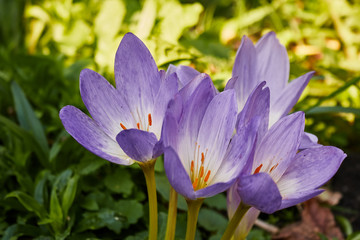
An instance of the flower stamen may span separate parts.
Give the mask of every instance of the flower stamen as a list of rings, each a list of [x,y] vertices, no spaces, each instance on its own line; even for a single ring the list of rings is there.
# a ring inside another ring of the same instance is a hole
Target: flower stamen
[[[137,127],[140,131],[140,123],[137,123]]]
[[[148,114],[148,120],[149,126],[152,126],[152,118],[151,114]]]
[[[120,125],[123,129],[124,130],[128,129],[121,123],[120,124]]]
[[[276,169],[279,164],[278,162],[277,164],[271,167],[270,172],[270,173],[275,169]]]
[[[204,180],[205,184],[207,182],[210,176],[211,172],[211,170],[208,170],[207,174]]]
[[[264,164],[261,164],[255,169],[254,174],[255,174],[259,173],[263,165]]]

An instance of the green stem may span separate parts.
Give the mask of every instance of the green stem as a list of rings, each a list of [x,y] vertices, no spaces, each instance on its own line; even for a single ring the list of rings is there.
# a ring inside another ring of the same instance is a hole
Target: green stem
[[[167,227],[166,231],[165,240],[173,240],[175,236],[176,225],[177,209],[177,201],[178,195],[176,191],[171,187],[170,188],[170,194],[168,210]]]
[[[197,221],[200,208],[204,200],[204,199],[189,200],[187,199],[188,210],[187,223],[186,237],[185,240],[194,240],[195,236],[196,230]]]
[[[142,169],[145,176],[148,194],[149,206],[149,217],[150,221],[149,226],[149,240],[156,240],[157,238],[158,226],[158,222],[157,201],[156,187],[155,176],[155,172],[154,168],[156,160],[156,159],[143,163],[139,163],[139,164]]]
[[[235,213],[232,218],[228,224],[227,228],[226,228],[225,232],[222,237],[221,240],[230,240],[232,237],[237,227],[246,213],[250,208],[250,206],[242,203],[241,201]]]

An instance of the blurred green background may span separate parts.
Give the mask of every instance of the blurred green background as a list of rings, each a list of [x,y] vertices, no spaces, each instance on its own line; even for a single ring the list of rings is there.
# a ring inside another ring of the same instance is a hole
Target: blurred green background
[[[243,35],[247,35],[255,42],[268,31],[275,31],[281,43],[287,47],[291,64],[290,80],[312,70],[316,72],[294,110],[306,111],[306,130],[317,135],[321,144],[341,147],[353,160],[360,170],[360,39],[360,0],[354,0],[243,0],[204,0],[200,1],[182,0],[61,0],[0,0],[0,185],[0,236],[5,239],[146,239],[148,221],[145,183],[141,172],[137,166],[126,167],[112,165],[88,152],[67,134],[63,128],[58,116],[60,108],[71,103],[86,112],[79,93],[79,72],[85,67],[96,70],[113,83],[114,55],[123,35],[129,31],[134,33],[143,40],[153,54],[159,68],[166,69],[169,64],[180,64],[189,65],[209,74],[218,88],[222,90],[230,76],[235,55]],[[206,200],[199,217],[197,239],[219,239],[227,223],[225,194]],[[358,219],[360,208],[359,186],[360,178],[350,174],[346,183],[352,182],[351,196],[344,190],[344,196],[352,199],[340,208],[349,213],[342,221],[344,234],[349,235],[360,228]],[[169,188],[160,160],[156,169],[159,198],[159,240],[164,236]],[[269,218],[270,222],[280,227],[297,220],[296,210],[289,210]],[[186,204],[180,199],[176,238],[183,239],[185,230]],[[259,229],[254,229],[248,239],[270,239],[270,235]],[[346,174],[346,169],[341,169],[335,180]]]

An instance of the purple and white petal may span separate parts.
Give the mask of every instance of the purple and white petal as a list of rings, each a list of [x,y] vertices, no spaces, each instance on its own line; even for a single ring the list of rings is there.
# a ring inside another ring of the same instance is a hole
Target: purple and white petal
[[[215,195],[225,191],[231,187],[235,181],[235,179],[230,180],[232,181],[224,182],[219,182],[214,184],[198,190],[195,192],[196,196],[196,198],[205,198],[215,196]]]
[[[281,193],[284,198],[293,198],[295,193],[298,197],[300,192],[307,192],[316,189],[325,183],[335,174],[346,156],[343,151],[335,147],[329,146],[323,146],[321,147],[313,148],[304,150],[296,154],[295,158],[291,164],[277,183]]]
[[[206,110],[209,103],[213,98],[215,94],[213,90],[213,84],[210,78],[206,78],[200,82],[198,86],[193,93],[185,103],[183,109],[181,117],[179,121],[178,143],[178,147],[177,151],[181,160],[182,161],[187,172],[190,172],[189,162],[193,156],[200,126],[204,116]]]
[[[238,108],[239,112],[243,107],[248,97],[255,87],[259,82],[256,76],[257,63],[256,50],[251,40],[245,36],[243,36],[241,44],[237,52],[232,72],[232,76],[235,80],[234,83],[228,84],[225,89],[229,89],[229,87],[233,87],[235,89],[237,98]]]
[[[301,203],[306,201],[320,194],[325,190],[321,189],[315,189],[317,190],[312,190],[304,192],[299,192],[294,194],[289,198],[283,198],[281,205],[279,209],[279,210],[293,206],[294,206]]]
[[[212,83],[212,81],[208,75],[204,73],[201,73],[193,78],[192,80],[179,91],[179,93],[184,101],[187,101],[191,96],[197,88],[201,82],[202,83],[204,81],[210,82]],[[217,92],[217,91],[214,85],[212,84],[212,90],[214,94],[215,96]]]
[[[116,86],[118,91],[126,100],[135,118],[139,116],[138,122],[143,121],[147,121],[147,116],[150,112],[154,103],[156,95],[159,90],[161,79],[155,62],[150,52],[141,40],[131,33],[127,33],[123,38],[120,44],[115,57],[115,66],[114,66]],[[143,115],[146,117],[142,119]]]
[[[155,145],[158,141],[156,137],[153,133],[136,129],[130,129],[121,131],[117,136],[116,139],[118,143],[122,149],[128,156],[137,161],[141,162],[145,162],[153,159],[153,150]]]
[[[178,80],[177,76],[174,72],[173,74],[169,75],[160,86],[159,92],[158,93],[155,99],[154,108],[152,111],[152,124],[150,128],[149,126],[149,131],[153,132],[157,137],[159,140],[161,135],[161,130],[166,109],[167,109],[169,101],[171,100],[178,91],[178,86],[177,82]]]
[[[299,146],[301,136],[304,129],[304,112],[296,112],[281,119],[271,127],[259,144],[259,147],[255,154],[252,172],[258,169],[262,172],[269,172],[275,182],[277,182],[288,167],[290,163],[293,159]]]
[[[199,152],[205,153],[204,168],[212,171],[209,180],[210,186],[214,177],[221,164],[232,135],[235,128],[237,110],[235,94],[234,90],[230,89],[220,93],[212,99],[208,106],[203,118],[199,131],[197,142],[199,146]],[[201,163],[199,162],[195,162],[195,170],[201,167],[196,165]]]
[[[258,41],[256,45],[257,59],[257,78],[259,82],[266,81],[270,89],[270,102],[272,103],[285,87],[288,81],[289,77],[289,67],[290,69],[289,61],[286,49],[283,45],[281,45],[274,32],[270,32],[264,36]]]
[[[237,132],[241,128],[247,124],[257,115],[260,119],[260,124],[258,130],[258,141],[260,141],[268,130],[269,117],[270,99],[270,93],[268,87],[264,88],[265,82],[263,82],[258,85],[250,95],[242,111],[239,113],[236,126]]]
[[[95,154],[107,160],[117,164],[126,165],[131,165],[134,161],[127,157],[115,140],[111,138],[104,132],[101,129],[96,122],[81,111],[75,107],[71,106],[66,106],[61,109],[59,115],[61,120],[67,132],[77,141],[83,146],[90,151]]]
[[[279,95],[275,97],[273,102],[271,102],[270,111],[271,113],[269,126],[271,126],[279,119],[284,116],[288,114],[293,107],[297,102],[305,88],[315,72],[309,72],[290,82],[283,90]]]
[[[196,199],[196,196],[190,178],[178,156],[174,150],[170,147],[164,149],[164,164],[165,172],[169,181],[171,185],[175,190],[177,192],[187,198],[192,200]]]
[[[318,147],[323,146],[320,144],[318,144],[318,139],[316,135],[310,133],[304,132],[302,135],[300,144],[299,149],[304,149]]]
[[[252,175],[240,176],[238,182],[238,187],[237,189],[242,202],[248,205],[252,206],[265,213],[269,213],[270,214],[276,211],[280,208],[282,200],[280,193],[276,184],[269,174],[265,173],[259,173]]]
[[[168,75],[174,72],[178,75],[179,81],[179,89],[183,88],[186,85],[197,76],[201,73],[191,67],[182,65],[178,66],[173,66],[175,65],[170,64],[167,71],[167,75]]]
[[[135,126],[135,124],[128,107],[126,103],[111,84],[99,74],[89,69],[85,69],[81,71],[80,78],[80,91],[82,99],[86,107],[93,118],[106,134],[115,140],[116,134],[122,130],[120,123],[130,128]]]

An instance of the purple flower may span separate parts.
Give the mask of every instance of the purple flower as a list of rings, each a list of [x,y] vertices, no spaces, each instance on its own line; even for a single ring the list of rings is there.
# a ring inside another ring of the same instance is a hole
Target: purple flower
[[[164,145],[168,146],[164,152],[164,163],[166,174],[172,187],[179,193],[188,199],[193,199],[209,197],[226,190],[232,185],[240,172],[246,164],[246,160],[251,153],[252,148],[255,138],[257,121],[253,121],[243,128],[232,138],[235,126],[237,111],[235,95],[234,91],[230,90],[217,94],[210,78],[204,74],[200,74],[201,81],[196,77],[184,88],[177,94],[174,100],[170,102],[163,126],[163,137]],[[191,87],[193,84],[196,88]]]
[[[123,38],[117,51],[115,59],[115,73],[116,89],[108,81],[99,74],[89,69],[84,69],[80,75],[80,93],[84,103],[90,114],[91,118],[73,106],[66,106],[60,110],[60,117],[65,128],[71,136],[91,152],[105,159],[118,164],[127,165],[131,164],[135,161],[144,162],[152,159],[162,154],[162,146],[159,142],[164,117],[168,102],[178,91],[177,78],[176,74],[169,74],[166,78],[164,73],[158,71],[156,64],[148,49],[133,33],[127,33]]]
[[[269,128],[282,117],[287,115],[299,99],[303,91],[314,73],[314,72],[307,73],[288,83],[289,73],[289,61],[286,48],[280,44],[274,32],[270,32],[261,38],[255,46],[249,38],[244,36],[237,53],[232,73],[232,78],[227,84],[225,89],[235,89],[237,95],[237,99],[239,111],[242,110],[250,94],[260,82],[266,81],[266,86],[269,87],[270,95]],[[317,146],[317,136],[305,132],[302,137],[301,149]]]

